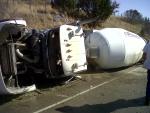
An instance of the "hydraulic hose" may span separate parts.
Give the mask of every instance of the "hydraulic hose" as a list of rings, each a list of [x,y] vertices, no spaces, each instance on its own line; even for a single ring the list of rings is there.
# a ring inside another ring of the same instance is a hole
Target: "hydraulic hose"
[[[27,57],[24,55],[23,56],[23,52],[22,54],[19,49],[16,49],[16,52],[19,58],[21,58],[26,61],[30,63],[37,63],[39,61],[39,57],[38,56],[34,56],[34,59],[31,59]]]

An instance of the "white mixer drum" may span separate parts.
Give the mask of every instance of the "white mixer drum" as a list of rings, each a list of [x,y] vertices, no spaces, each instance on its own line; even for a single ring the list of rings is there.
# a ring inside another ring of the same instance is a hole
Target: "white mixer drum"
[[[104,28],[106,29],[99,30],[95,30],[87,37],[85,41],[87,53],[87,56],[88,58],[93,60],[93,63],[96,63],[99,67],[104,69],[117,68],[131,65],[137,62],[141,59],[143,53],[142,51],[145,45],[145,41],[139,36],[138,35],[123,29],[119,28]]]

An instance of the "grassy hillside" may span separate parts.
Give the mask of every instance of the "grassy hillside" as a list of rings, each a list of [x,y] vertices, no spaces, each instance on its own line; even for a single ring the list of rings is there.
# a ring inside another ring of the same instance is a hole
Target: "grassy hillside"
[[[116,27],[123,28],[132,32],[139,34],[141,30],[141,26],[142,28],[141,24],[131,24],[124,21],[119,17],[117,17],[111,16],[110,18],[105,21],[102,25],[104,27]]]
[[[39,3],[32,3],[31,5],[27,2],[9,2],[9,4],[8,4],[5,2],[1,3],[0,4],[0,19],[13,18],[22,18],[26,20],[29,27],[36,28],[49,28],[63,24],[72,21],[72,19],[70,19],[66,16],[58,11],[52,8],[50,4],[47,4],[46,7],[44,2],[37,4]]]
[[[70,23],[76,21],[72,18],[67,16],[64,12],[60,11],[57,10],[52,8],[50,4],[45,4],[45,2],[40,2],[32,3],[32,4],[25,1],[15,2],[17,1],[13,2],[12,0],[7,3],[3,0],[0,0],[4,2],[0,3],[1,10],[0,13],[0,19],[13,18],[22,18],[26,20],[29,27],[36,28],[51,28],[55,26],[58,26],[63,24]],[[104,22],[95,27],[97,29],[99,29],[107,27],[117,27],[126,29],[135,33],[139,34],[142,26],[139,24],[133,24],[135,25],[126,22],[119,18],[119,17],[112,16],[109,18]]]

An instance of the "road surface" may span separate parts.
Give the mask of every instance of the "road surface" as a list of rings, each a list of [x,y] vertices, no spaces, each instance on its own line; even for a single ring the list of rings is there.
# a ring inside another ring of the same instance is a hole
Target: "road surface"
[[[44,88],[37,91],[21,95],[15,96],[0,96],[0,113],[150,113],[150,106],[144,106],[144,102],[146,82],[146,70],[140,65],[131,67],[117,70],[101,71],[89,72],[82,74],[80,74],[82,77],[81,81],[80,79],[74,80],[69,83],[65,85],[59,85],[57,86]]]

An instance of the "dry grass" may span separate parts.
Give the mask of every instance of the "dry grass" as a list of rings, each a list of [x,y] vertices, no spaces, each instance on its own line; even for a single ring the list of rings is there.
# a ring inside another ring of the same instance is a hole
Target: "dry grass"
[[[114,16],[110,16],[112,17],[109,17],[106,21],[102,22],[101,21],[96,23],[96,26],[88,28],[90,27],[86,25],[85,24],[84,28],[90,29],[94,29],[92,28],[96,29],[111,28],[122,28],[135,33],[137,34],[141,34],[140,33],[142,26],[141,24],[132,24],[125,21],[119,17]]]
[[[141,26],[142,28],[141,24],[131,24],[124,21],[118,17],[117,17],[112,16],[106,20],[102,25],[105,29],[105,27],[116,28],[122,28],[130,31],[135,33],[139,34],[141,30]]]
[[[30,6],[28,3],[23,2],[19,1],[21,2],[16,2],[8,6],[6,12],[5,10],[3,15],[2,13],[2,16],[0,12],[0,19],[9,18],[22,18],[26,20],[29,27],[36,28],[50,28],[64,24],[70,23],[75,21],[73,18],[69,17],[63,12],[57,10],[52,8],[50,4],[47,4],[45,8],[45,2],[41,3],[35,3]],[[104,23],[96,23],[97,26],[94,27],[95,29],[99,29],[107,27],[116,28],[116,27],[123,28],[136,33],[139,33],[141,29],[141,25],[133,25],[121,20],[121,19],[117,17],[111,16],[111,17],[107,19]],[[84,27],[89,29],[93,29],[93,27],[92,27],[88,28],[90,27],[86,25]],[[59,16],[61,15],[62,17],[58,19],[54,19],[59,15]],[[1,5],[3,5],[2,3]],[[6,5],[5,3],[4,5]]]
[[[7,10],[3,10],[4,14],[1,14],[0,12],[0,19],[13,18],[22,18],[26,20],[29,27],[36,28],[49,28],[57,26],[74,21],[72,18],[68,18],[68,17],[61,14],[60,11],[53,9],[49,3],[48,5],[47,3],[46,8],[44,3],[42,4],[33,4],[30,6],[29,4],[22,2],[17,2],[13,3],[13,5],[9,5],[7,6]],[[56,19],[58,15],[59,17],[60,15],[63,17]],[[3,5],[6,5],[4,1]]]

